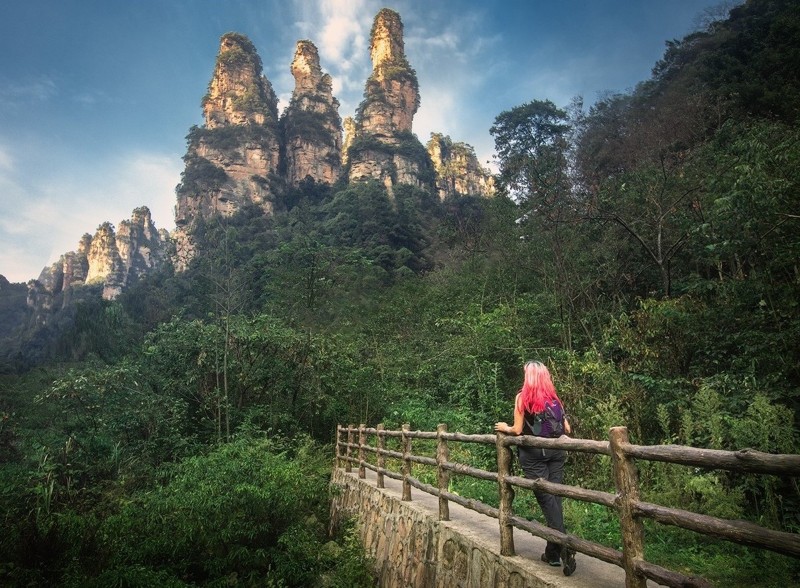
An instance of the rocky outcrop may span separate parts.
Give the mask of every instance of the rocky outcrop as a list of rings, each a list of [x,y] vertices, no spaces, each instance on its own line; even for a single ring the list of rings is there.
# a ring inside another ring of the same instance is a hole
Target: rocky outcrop
[[[146,208],[135,209],[131,219],[120,222],[116,231],[110,223],[101,224],[95,235],[84,235],[75,251],[67,252],[28,284],[27,306],[34,309],[34,324],[44,324],[52,313],[68,305],[79,287],[94,285],[106,299],[114,299],[130,283],[171,260],[178,271],[185,269],[196,253],[195,228],[218,216],[230,216],[246,206],[256,206],[269,215],[286,187],[299,186],[307,177],[322,183],[375,180],[385,185],[391,198],[394,185],[406,184],[437,192],[441,198],[456,195],[492,195],[492,177],[480,166],[471,146],[452,142],[449,137],[434,134],[426,149],[412,132],[413,120],[420,103],[418,80],[405,55],[402,22],[398,13],[385,8],[375,16],[370,39],[371,74],[366,83],[364,97],[354,117],[340,118],[338,100],[333,96],[331,76],[322,71],[317,47],[309,40],[298,41],[291,67],[295,85],[289,106],[279,120],[277,96],[263,72],[261,60],[249,39],[237,33],[223,34],[207,94],[202,101],[204,124],[189,130],[185,167],[176,191],[175,232],[157,231]],[[94,290],[86,289],[80,293],[94,295]]]
[[[195,229],[211,217],[232,215],[245,206],[256,205],[269,215],[286,188],[299,186],[307,178],[330,185],[342,179],[352,182],[375,180],[383,184],[392,198],[394,185],[405,184],[436,191],[443,198],[451,194],[492,194],[491,176],[480,167],[471,147],[442,139],[430,153],[413,133],[413,119],[421,103],[417,76],[405,57],[402,20],[394,10],[383,9],[375,16],[370,38],[371,74],[366,83],[364,97],[353,118],[340,119],[338,100],[333,96],[331,76],[322,72],[318,50],[310,40],[298,41],[291,68],[295,84],[290,103],[279,121],[275,94],[269,81],[263,76],[261,61],[252,43],[245,36],[231,32],[222,37],[210,88],[203,100],[204,126],[190,129],[184,170],[177,191],[174,243],[176,251],[175,268],[184,270],[196,254]],[[437,156],[436,169],[430,154]]]
[[[295,85],[290,103],[282,119],[285,145],[287,182],[294,187],[307,178],[331,184],[337,181],[341,172],[342,154],[342,123],[338,111],[339,103],[332,93],[332,80],[330,75],[322,73],[317,47],[308,40],[298,41],[291,69]]]
[[[110,300],[116,298],[126,286],[145,274],[157,269],[169,261],[168,248],[170,235],[164,230],[157,230],[153,222],[148,208],[140,207],[133,211],[131,219],[122,221],[117,232],[109,221],[101,224],[94,235],[84,234],[76,250],[62,255],[57,262],[43,269],[38,279],[28,282],[28,306],[32,309],[36,325],[45,323],[50,312],[66,306],[71,302],[74,288],[86,285],[101,286],[103,299]]]
[[[437,133],[432,133],[427,145],[427,149],[436,171],[436,188],[441,200],[454,196],[473,195],[486,197],[494,195],[495,191],[494,180],[492,174],[480,165],[473,147],[463,142],[453,142],[450,137]]]
[[[362,132],[367,132],[389,142],[396,141],[399,134],[411,132],[414,115],[418,109],[420,99],[418,82],[414,71],[407,62],[404,51],[403,26],[399,14],[389,9],[383,9],[376,16],[371,33],[370,55],[373,66],[373,71],[365,90],[365,100],[359,112],[359,121]]]
[[[194,245],[191,235],[197,222],[219,215],[230,216],[247,204],[259,205],[267,214],[273,210],[272,185],[280,164],[280,142],[278,128],[277,98],[270,83],[262,73],[262,63],[252,43],[243,35],[229,32],[221,38],[219,52],[207,95],[203,99],[204,127],[195,127],[189,132],[187,153],[184,159],[186,166],[177,189],[175,244],[177,248],[176,265],[181,270],[194,255]]]
[[[114,226],[109,222],[105,222],[99,226],[92,239],[88,254],[89,270],[86,279],[86,284],[105,284],[110,280],[107,293],[104,287],[104,299],[112,299],[117,295],[112,293],[120,284],[124,280],[122,260],[117,246]]]
[[[157,230],[152,220],[149,208],[141,207],[134,210],[130,220],[124,220],[119,223],[116,234],[116,244],[125,272],[125,283],[133,282],[168,262],[168,245],[170,236],[165,229]]]
[[[427,152],[412,132],[413,117],[419,106],[419,89],[416,74],[407,62],[404,51],[403,26],[399,14],[389,9],[382,9],[376,17],[371,32],[370,52],[373,66],[372,74],[366,83],[365,96],[355,116],[355,134],[347,139],[350,143],[348,151],[349,181],[358,181],[373,179],[383,182],[390,190],[392,185],[399,183],[416,185],[420,187],[431,187],[434,179],[432,165]]]
[[[345,167],[349,162],[349,150],[355,140],[356,132],[356,124],[354,118],[349,116],[344,118],[343,125],[344,137],[342,151],[342,162]]]
[[[211,129],[230,126],[261,125],[272,126],[277,120],[277,99],[270,83],[262,73],[262,63],[251,41],[243,35],[236,33],[227,33],[221,37],[219,51],[213,76],[209,84],[209,90],[202,102],[205,119],[206,128]]]

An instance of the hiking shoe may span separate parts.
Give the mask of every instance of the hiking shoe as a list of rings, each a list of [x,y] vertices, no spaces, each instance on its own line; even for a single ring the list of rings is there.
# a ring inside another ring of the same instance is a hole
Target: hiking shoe
[[[566,576],[570,576],[574,572],[576,568],[575,551],[566,547],[562,547],[561,558],[564,563],[563,574]]]
[[[561,564],[560,560],[557,555],[553,558],[548,557],[546,553],[541,554],[541,560],[551,566],[555,567],[559,567]]]

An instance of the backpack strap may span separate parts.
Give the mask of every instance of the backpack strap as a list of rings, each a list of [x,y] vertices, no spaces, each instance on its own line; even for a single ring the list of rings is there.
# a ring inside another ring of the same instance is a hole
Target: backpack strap
[[[544,413],[533,414],[533,425],[527,418],[528,413],[524,413],[523,418],[525,423],[528,427],[532,435],[537,436],[541,435],[543,419],[541,415]]]

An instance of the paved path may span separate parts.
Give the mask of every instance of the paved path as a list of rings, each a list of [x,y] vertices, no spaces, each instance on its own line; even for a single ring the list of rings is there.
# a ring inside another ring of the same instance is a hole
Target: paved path
[[[617,588],[625,585],[624,571],[616,566],[579,553],[576,556],[577,568],[573,575],[565,578],[561,568],[554,568],[540,561],[546,542],[540,538],[514,528],[514,541],[517,557],[524,558],[526,567],[541,580],[543,585],[555,588],[564,587],[587,588]],[[461,534],[478,540],[487,549],[499,554],[500,545],[498,520],[478,513],[449,501],[450,522],[443,522]],[[412,503],[417,507],[426,511],[433,517],[438,517],[438,498],[412,487],[411,492]],[[377,475],[367,468],[366,479],[376,490],[400,500],[402,496],[402,482],[384,476],[384,490],[376,488]],[[354,468],[351,476],[358,478],[357,468]],[[658,585],[648,581],[648,587]]]

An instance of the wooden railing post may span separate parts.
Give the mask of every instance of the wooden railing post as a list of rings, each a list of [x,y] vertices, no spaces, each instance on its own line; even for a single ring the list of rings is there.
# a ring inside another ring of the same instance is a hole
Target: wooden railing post
[[[347,442],[346,453],[347,461],[346,459],[345,469],[346,473],[352,473],[352,464],[350,460],[351,456],[351,445],[353,444],[354,428],[354,424],[349,424],[347,430]]]
[[[410,431],[410,424],[406,423],[402,425],[402,444],[403,462],[402,471],[403,475],[402,490],[402,495],[401,500],[406,501],[411,501],[411,487],[409,479],[411,472],[411,462],[410,458],[411,452],[411,440],[407,433]]]
[[[342,467],[341,438],[341,425],[337,423],[336,427],[335,440],[335,469]]]
[[[366,476],[364,462],[364,446],[366,442],[366,432],[365,434],[366,424],[361,423],[363,424],[359,424],[359,447],[358,452],[359,466],[358,475],[360,479],[364,479]]]
[[[629,443],[627,427],[614,427],[610,429],[609,436],[615,485],[617,492],[616,505],[620,522],[623,546],[623,566],[626,576],[625,584],[626,588],[646,588],[646,576],[636,572],[635,563],[644,559],[644,539],[643,526],[641,520],[635,516],[634,503],[639,500],[638,476],[634,460],[626,455],[624,449]]]
[[[377,466],[378,470],[377,477],[377,488],[384,488],[384,476],[383,471],[385,468],[385,458],[383,451],[385,448],[385,437],[382,433],[384,430],[384,424],[377,424],[376,430],[377,428]]]
[[[437,479],[439,491],[439,520],[446,521],[450,521],[449,512],[449,504],[443,493],[448,490],[450,477],[449,471],[444,468],[443,464],[449,461],[449,451],[446,439],[442,435],[447,432],[447,424],[439,424],[437,427],[437,452],[436,456],[437,464]]]
[[[513,507],[514,491],[513,486],[505,481],[506,477],[511,475],[512,454],[510,448],[504,442],[506,434],[497,432],[496,441],[498,472],[499,506],[500,544],[500,553],[504,556],[515,556],[515,549],[513,535],[513,529],[510,520],[513,515]]]

